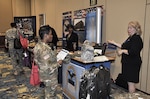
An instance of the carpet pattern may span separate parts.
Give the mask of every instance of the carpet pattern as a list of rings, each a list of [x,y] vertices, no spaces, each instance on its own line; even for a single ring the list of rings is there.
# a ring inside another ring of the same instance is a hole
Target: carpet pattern
[[[8,57],[8,54],[3,51],[0,51],[0,95],[1,99],[43,99],[40,97],[44,97],[42,93],[43,93],[44,90],[41,88],[37,86],[35,87],[29,84],[30,72],[32,71],[27,67],[25,67],[23,68],[25,72],[22,74],[16,75],[18,76],[13,75],[13,66],[11,64],[10,57]]]
[[[1,97],[0,99],[44,99],[44,89],[39,87],[40,86],[34,86],[30,85],[29,81],[30,77],[31,69],[30,69],[27,67],[23,67],[24,71],[24,73],[22,74],[18,74],[17,76],[13,74],[13,66],[11,65],[10,56],[9,58],[8,53],[6,53],[2,50],[0,50],[0,97]],[[59,99],[62,99],[62,95],[58,94]]]
[[[0,99],[44,99],[44,89],[39,87],[40,86],[34,86],[30,85],[29,81],[30,77],[31,69],[27,68],[29,67],[24,67],[24,73],[22,74],[16,75],[18,76],[13,75],[13,66],[11,64],[10,58],[7,53],[2,50],[0,50]],[[110,93],[111,99],[150,99],[150,96],[143,93],[139,91],[138,91],[134,94],[130,94],[126,91],[123,89],[119,87],[114,84],[112,84],[111,87],[111,95]],[[63,96],[60,94],[58,94],[59,99],[63,99]]]

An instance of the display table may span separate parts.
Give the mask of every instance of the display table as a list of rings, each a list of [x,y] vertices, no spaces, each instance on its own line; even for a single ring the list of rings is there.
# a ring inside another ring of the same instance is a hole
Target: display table
[[[70,60],[72,61],[68,64],[63,64],[63,72],[62,70],[63,76],[63,84],[62,82],[63,89],[63,93],[64,97],[68,98],[69,99],[78,99],[79,95],[80,77],[81,78],[82,76],[84,71],[89,69],[93,66],[99,67],[101,65],[106,66],[104,67],[110,68],[111,62],[112,60],[113,62],[115,58],[107,57],[107,60],[104,59],[103,56],[95,59],[93,60],[95,61],[86,62],[88,61],[83,61],[79,58],[81,57],[76,57]]]

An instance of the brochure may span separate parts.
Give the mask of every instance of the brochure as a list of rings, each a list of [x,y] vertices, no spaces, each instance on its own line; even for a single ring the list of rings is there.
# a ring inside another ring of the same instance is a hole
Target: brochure
[[[69,53],[69,51],[64,49],[62,49],[57,55],[57,61],[62,60],[66,59],[65,58]]]

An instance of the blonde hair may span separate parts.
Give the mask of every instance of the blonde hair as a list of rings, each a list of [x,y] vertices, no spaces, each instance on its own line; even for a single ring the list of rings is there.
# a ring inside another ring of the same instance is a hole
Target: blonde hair
[[[130,21],[128,25],[134,28],[135,28],[136,32],[137,35],[141,35],[142,33],[141,27],[138,21],[131,21],[131,23]]]

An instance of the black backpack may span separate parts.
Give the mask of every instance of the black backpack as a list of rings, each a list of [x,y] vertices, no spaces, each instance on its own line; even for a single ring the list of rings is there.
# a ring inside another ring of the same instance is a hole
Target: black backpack
[[[79,99],[86,99],[88,95],[89,97],[90,95],[90,99],[109,99],[110,89],[110,73],[109,69],[105,68],[107,67],[101,66],[99,68],[95,67],[93,67],[84,75],[83,76],[81,79],[79,91]]]
[[[15,38],[14,41],[14,48],[17,49],[21,49],[22,47],[21,43],[19,38]]]
[[[15,36],[14,43],[14,48],[17,49],[21,49],[22,47],[22,45],[20,39],[20,33],[16,32],[16,38]],[[17,36],[18,34],[19,36],[18,38]]]

